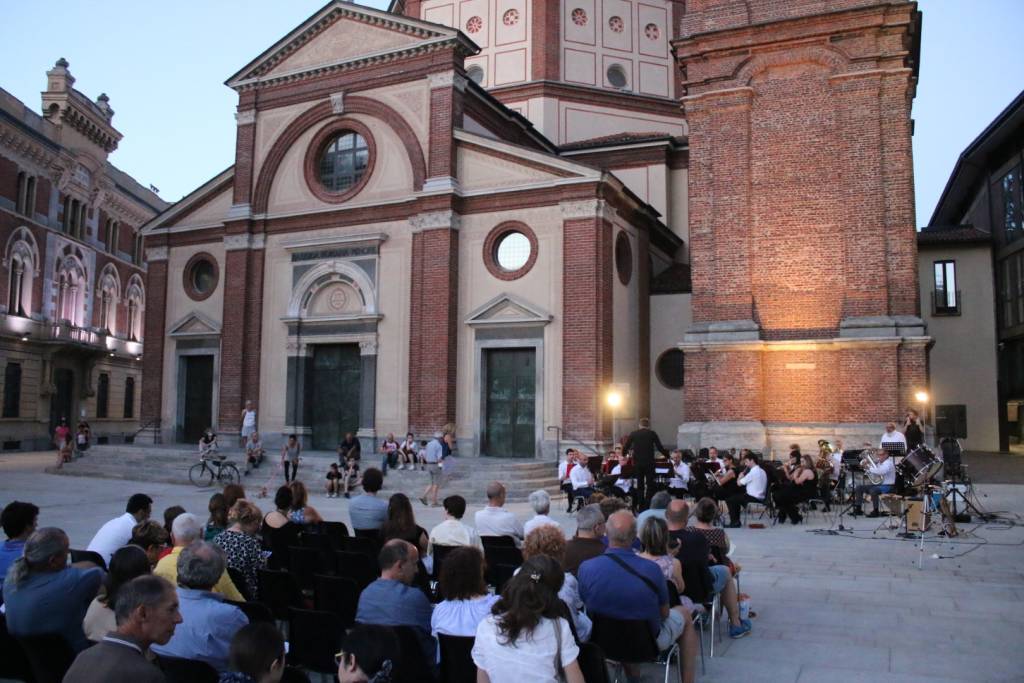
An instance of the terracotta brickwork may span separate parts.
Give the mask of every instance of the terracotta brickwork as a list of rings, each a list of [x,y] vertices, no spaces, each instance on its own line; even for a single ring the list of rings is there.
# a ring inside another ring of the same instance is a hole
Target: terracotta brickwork
[[[257,400],[259,393],[259,387],[264,253],[263,249],[232,249],[227,252],[225,260],[223,322],[221,342],[221,365],[219,411],[218,423],[221,431],[232,433],[240,429],[240,413],[247,399]]]
[[[256,130],[255,122],[237,126],[236,137],[236,156],[233,195],[233,203],[238,204],[245,204],[250,202],[253,180],[252,176],[254,161],[253,156],[255,148]],[[244,112],[248,115],[252,112]]]
[[[168,264],[166,260],[149,261],[146,277],[146,307],[144,325],[144,338],[146,342],[146,351],[143,356],[142,367],[142,387],[141,420],[143,424],[155,424],[158,428],[161,414],[163,379],[163,363],[166,338],[165,320],[168,290]]]

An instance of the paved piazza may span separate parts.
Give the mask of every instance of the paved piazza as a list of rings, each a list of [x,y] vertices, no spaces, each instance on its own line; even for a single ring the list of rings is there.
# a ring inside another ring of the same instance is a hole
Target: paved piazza
[[[752,607],[758,614],[752,636],[732,643],[727,637],[708,664],[703,681],[841,682],[870,680],[874,683],[1024,681],[1024,527],[999,523],[962,525],[966,538],[941,543],[931,536],[926,544],[923,570],[917,570],[918,548],[915,542],[890,540],[883,534],[871,535],[879,520],[859,519],[855,537],[820,535],[812,530],[828,528],[832,522],[815,513],[805,525],[731,531],[736,558],[744,566],[741,589],[752,595]],[[75,547],[85,545],[99,524],[123,512],[124,501],[132,492],[143,491],[154,497],[156,514],[175,503],[204,516],[210,492],[187,485],[149,484],[41,474],[51,454],[0,455],[0,505],[14,498],[32,501],[41,507],[40,524],[66,528]],[[980,501],[988,511],[1004,511],[1004,518],[1016,520],[1024,508],[1022,485],[979,485]],[[310,501],[327,519],[348,522],[347,501],[316,496]],[[416,506],[419,524],[429,528],[441,519],[441,510]],[[525,502],[509,506],[525,520],[529,516]],[[554,515],[572,529],[571,518],[559,510]],[[473,500],[467,519],[482,505]],[[645,680],[659,680],[651,670]],[[260,500],[263,509],[271,502]]]

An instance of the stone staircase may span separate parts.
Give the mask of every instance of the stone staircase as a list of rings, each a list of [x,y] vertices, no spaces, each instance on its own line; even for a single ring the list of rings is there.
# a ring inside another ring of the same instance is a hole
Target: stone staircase
[[[195,447],[188,445],[125,445],[94,445],[84,456],[64,465],[60,470],[50,467],[45,470],[51,474],[189,485],[188,469],[199,460]],[[493,480],[501,481],[507,488],[509,501],[524,501],[533,490],[545,489],[553,498],[560,494],[557,478],[557,466],[554,462],[502,460],[487,458],[455,458],[449,482],[441,489],[441,496],[459,494],[472,503],[483,502],[486,485]],[[336,462],[336,455],[328,451],[304,451],[298,477],[315,493],[321,492],[330,463]],[[385,478],[384,493],[402,492],[415,499],[419,497],[429,482],[429,473],[417,470],[390,470]],[[269,453],[261,467],[241,479],[244,486],[277,486],[283,483],[283,475],[278,469],[278,455]],[[244,453],[239,449],[222,449],[228,460],[244,472]],[[379,458],[375,455],[363,458],[363,467],[380,466]]]

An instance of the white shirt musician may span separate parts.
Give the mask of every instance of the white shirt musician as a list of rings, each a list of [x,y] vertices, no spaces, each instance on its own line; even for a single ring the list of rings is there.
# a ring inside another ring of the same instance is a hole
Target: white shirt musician
[[[740,508],[751,502],[763,503],[767,492],[767,475],[759,465],[758,455],[748,452],[742,462],[748,471],[738,479],[737,483],[746,488],[745,492],[730,496],[726,501],[730,517],[729,528],[740,528]]]
[[[633,479],[629,478],[624,478],[621,476],[622,470],[621,464],[617,464],[611,471],[610,474],[620,476],[613,484],[614,487],[620,489],[623,493],[628,494],[631,488]]]
[[[895,467],[892,459],[887,451],[879,449],[876,454],[871,456],[876,464],[867,466],[866,472],[877,477],[881,477],[881,483],[877,485],[868,483],[857,486],[855,490],[855,502],[853,512],[854,516],[863,514],[862,505],[865,492],[870,495],[873,506],[873,511],[865,516],[870,517],[880,517],[879,506],[880,494],[891,492],[895,484]]]
[[[883,434],[880,440],[879,448],[885,449],[890,453],[894,451],[902,455],[906,453],[907,447],[907,442],[905,436],[896,429],[895,423],[889,422],[886,426]]]
[[[831,457],[832,469],[831,478],[836,481],[838,481],[840,477],[843,452],[843,444],[841,440],[836,440],[834,449]]]
[[[687,463],[682,461],[682,455],[680,451],[676,450],[671,453],[670,469],[672,475],[668,484],[669,490],[686,491],[688,488],[688,483],[691,477],[691,471],[690,467]]]
[[[586,496],[593,492],[594,476],[586,465],[578,463],[575,467],[573,467],[569,474],[570,481],[575,494],[579,495],[582,490],[587,490]]]

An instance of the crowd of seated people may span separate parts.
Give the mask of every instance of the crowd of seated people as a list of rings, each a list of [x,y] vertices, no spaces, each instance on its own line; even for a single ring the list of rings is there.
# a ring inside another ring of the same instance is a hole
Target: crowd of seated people
[[[716,522],[719,504],[707,497],[698,501],[691,525],[688,503],[663,490],[653,495],[650,507],[637,518],[627,492],[614,485],[625,497],[597,493],[575,514],[575,530],[550,517],[550,495],[541,490],[529,497],[534,516],[525,522],[506,505],[507,489],[500,481],[488,483],[472,525],[463,522],[468,502],[457,494],[444,499],[445,519],[428,531],[418,524],[410,499],[402,493],[381,497],[383,473],[371,467],[362,474],[363,492],[351,499],[348,518],[355,540],[367,540],[379,573],[357,589],[352,617],[335,643],[339,681],[439,680],[442,638],[473,638],[464,663],[476,669],[476,681],[584,681],[581,649],[593,639],[596,618],[625,619],[647,623],[651,640],[661,650],[679,646],[684,681],[693,681],[698,647],[695,620],[717,596],[729,618],[729,635],[735,639],[751,633],[751,621],[740,618],[735,575],[741,570],[728,556],[729,540]],[[262,600],[267,612],[281,595],[260,595],[265,576],[290,574],[299,587],[299,577],[287,554],[325,532],[325,520],[309,503],[303,484],[293,481],[275,491],[273,509],[266,513],[237,486],[211,497],[206,521],[180,506],[168,507],[162,525],[149,519],[154,501],[145,494],[132,495],[123,515],[104,524],[92,540],[88,559],[69,564],[70,542],[62,529],[37,526],[39,509],[29,503],[11,502],[1,514],[7,541],[0,549],[6,629],[16,640],[57,634],[74,657],[65,681],[174,681],[172,662],[199,663],[224,683],[307,679],[289,662],[284,641],[274,621],[251,607]],[[299,611],[320,606],[320,596],[308,588],[287,599]],[[671,462],[677,491],[687,484],[684,454],[675,452]],[[515,565],[501,578],[489,559],[494,548]],[[624,476],[619,460],[606,472],[617,481]],[[325,576],[335,575],[334,561],[315,570]],[[585,458],[574,464],[595,479]],[[409,661],[415,662],[417,677],[408,679]]]

